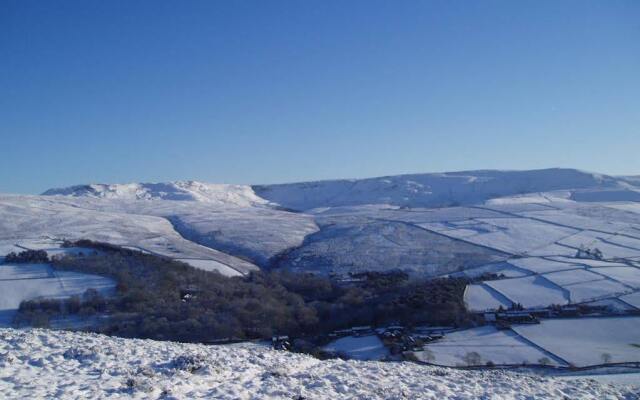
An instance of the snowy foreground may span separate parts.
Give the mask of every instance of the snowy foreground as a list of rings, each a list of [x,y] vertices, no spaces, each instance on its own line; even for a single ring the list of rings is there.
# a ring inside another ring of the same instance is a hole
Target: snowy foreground
[[[601,383],[591,379],[562,379],[502,371],[469,371],[439,368],[409,363],[393,363],[332,360],[322,361],[304,355],[274,351],[256,344],[213,346],[115,338],[100,335],[57,331],[0,329],[0,396],[7,399],[81,398],[254,399],[474,399],[482,398],[503,399],[639,399],[639,387]]]

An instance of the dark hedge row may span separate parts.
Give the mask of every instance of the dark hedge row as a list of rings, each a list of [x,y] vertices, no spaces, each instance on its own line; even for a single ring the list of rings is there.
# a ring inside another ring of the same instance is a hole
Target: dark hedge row
[[[47,252],[43,250],[26,250],[18,253],[12,252],[6,255],[4,261],[6,263],[48,263],[49,259]]]

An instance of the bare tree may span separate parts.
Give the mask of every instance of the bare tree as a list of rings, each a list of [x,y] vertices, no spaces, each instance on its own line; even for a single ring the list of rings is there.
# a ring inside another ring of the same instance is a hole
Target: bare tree
[[[543,357],[538,360],[538,363],[543,366],[547,366],[551,363],[550,359],[546,357]]]
[[[607,364],[611,363],[612,359],[612,358],[611,354],[607,353],[602,353],[601,356],[601,358],[603,362],[603,364]]]
[[[480,354],[474,351],[465,354],[464,358],[463,356],[463,361],[469,366],[480,365],[481,363],[481,358]]]

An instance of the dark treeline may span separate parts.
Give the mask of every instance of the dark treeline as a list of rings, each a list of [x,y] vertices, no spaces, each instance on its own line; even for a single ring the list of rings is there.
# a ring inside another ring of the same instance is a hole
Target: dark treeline
[[[49,262],[49,258],[47,252],[43,250],[26,250],[18,253],[12,252],[6,255],[4,262],[9,263],[45,263]]]
[[[327,278],[310,274],[297,274],[284,271],[256,272],[246,277],[225,277],[217,273],[203,271],[177,261],[103,244],[82,241],[67,245],[93,248],[101,251],[82,257],[65,257],[52,260],[53,268],[110,276],[117,282],[116,296],[106,298],[91,290],[83,296],[64,300],[38,300],[21,303],[18,321],[44,324],[43,317],[59,314],[77,314],[83,316],[106,315],[95,329],[101,332],[118,336],[204,342],[224,338],[267,338],[275,334],[298,336],[316,335],[357,325],[381,325],[393,322],[411,325],[424,323],[454,325],[463,325],[469,322],[462,299],[466,281],[461,279],[411,280],[403,273],[374,273],[360,274],[350,285],[339,284]]]

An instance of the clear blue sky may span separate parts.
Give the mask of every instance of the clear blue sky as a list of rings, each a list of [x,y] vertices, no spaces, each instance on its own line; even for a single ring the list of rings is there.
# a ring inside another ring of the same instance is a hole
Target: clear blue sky
[[[311,1],[62,1],[0,0],[0,192],[37,193],[51,187],[93,182],[162,181],[182,179],[237,183],[263,183],[484,168],[521,169],[566,166],[613,174],[640,174],[640,1]]]

